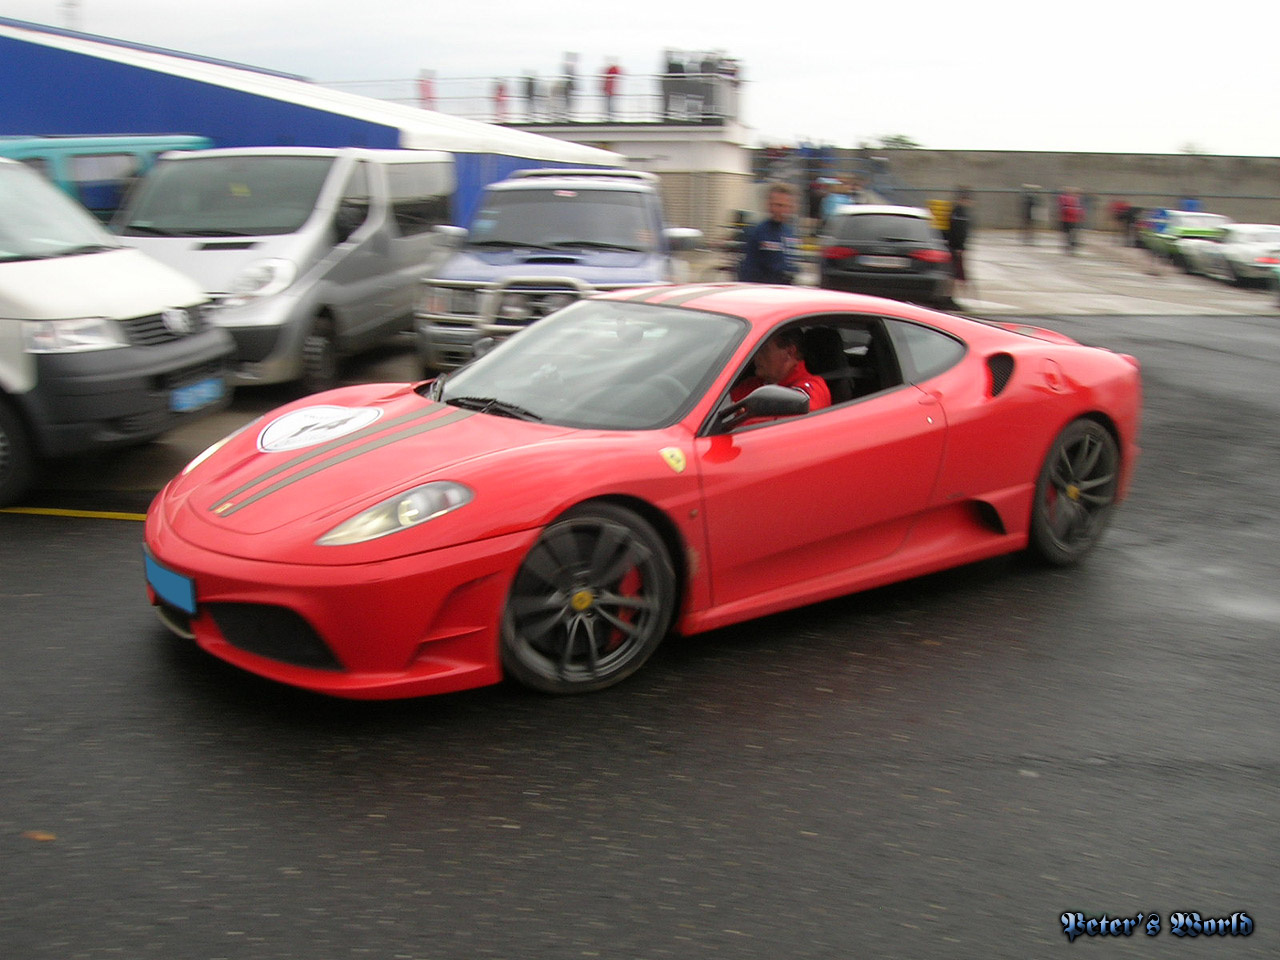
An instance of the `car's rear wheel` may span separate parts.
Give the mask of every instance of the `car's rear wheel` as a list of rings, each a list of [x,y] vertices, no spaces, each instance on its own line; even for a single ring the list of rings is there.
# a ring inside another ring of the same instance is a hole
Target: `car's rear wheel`
[[[675,608],[675,574],[664,543],[648,522],[630,510],[606,503],[590,503],[574,508],[548,526],[526,556],[514,580],[501,623],[501,658],[506,675],[535,690],[558,694],[586,692],[603,689],[629,676],[651,656],[669,629]]]
[[[1054,565],[1068,565],[1080,559],[1100,538],[1110,517],[1118,488],[1119,456],[1117,445],[1107,429],[1092,419],[1079,419],[1069,424],[1055,439],[1038,477],[1030,534],[1030,546],[1037,555]]]

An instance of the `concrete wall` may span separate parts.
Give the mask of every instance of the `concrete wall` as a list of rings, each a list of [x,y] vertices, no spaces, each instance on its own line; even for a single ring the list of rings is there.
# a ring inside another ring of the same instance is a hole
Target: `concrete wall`
[[[1088,199],[1090,229],[1112,229],[1106,207],[1119,198],[1141,207],[1178,206],[1182,197],[1198,198],[1202,210],[1224,214],[1240,222],[1280,223],[1280,157],[1240,157],[1197,155],[1150,155],[984,151],[914,150],[874,150],[887,169],[884,180],[899,188],[902,201],[925,207],[930,199],[950,199],[957,185],[968,185],[973,193],[978,228],[1014,228],[1020,224],[1019,199],[1023,183],[1040,185],[1047,200],[1065,187],[1078,186]],[[853,151],[838,151],[853,170],[867,156]],[[1043,221],[1052,205],[1041,202],[1039,215]]]

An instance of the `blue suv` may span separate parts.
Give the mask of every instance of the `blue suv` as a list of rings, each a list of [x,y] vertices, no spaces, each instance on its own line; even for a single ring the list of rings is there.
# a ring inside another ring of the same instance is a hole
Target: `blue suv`
[[[469,231],[454,227],[436,228],[455,237],[456,250],[435,276],[426,281],[414,317],[419,358],[427,374],[456,367],[472,358],[474,344],[483,338],[503,339],[557,309],[595,292],[668,283],[684,279],[676,252],[693,248],[701,238],[700,230],[665,227],[657,177],[649,173],[611,169],[538,169],[521,171],[488,187]]]

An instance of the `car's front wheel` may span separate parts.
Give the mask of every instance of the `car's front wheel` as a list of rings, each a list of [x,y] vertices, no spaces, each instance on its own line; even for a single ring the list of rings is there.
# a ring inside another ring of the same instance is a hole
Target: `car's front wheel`
[[[19,499],[29,488],[34,478],[36,463],[31,440],[20,417],[4,398],[0,395],[0,506],[5,506]]]
[[[650,657],[669,629],[675,609],[676,579],[666,546],[650,524],[634,512],[609,503],[586,503],[569,511],[548,526],[526,556],[513,582],[502,620],[501,657],[506,674],[530,688],[556,694],[587,692],[605,688],[632,674]]]
[[[1055,439],[1038,477],[1030,534],[1030,546],[1037,555],[1054,565],[1068,565],[1080,559],[1100,538],[1110,517],[1117,493],[1120,463],[1117,444],[1109,431],[1095,420],[1079,419],[1069,424]]]

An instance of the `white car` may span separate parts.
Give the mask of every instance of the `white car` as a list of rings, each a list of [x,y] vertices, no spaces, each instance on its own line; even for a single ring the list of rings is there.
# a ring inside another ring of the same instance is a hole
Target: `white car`
[[[1270,281],[1280,263],[1280,225],[1264,224],[1232,223],[1223,227],[1219,236],[1215,239],[1189,238],[1177,242],[1177,249],[1187,266],[1189,272],[1202,274],[1235,283],[1260,280]]]

